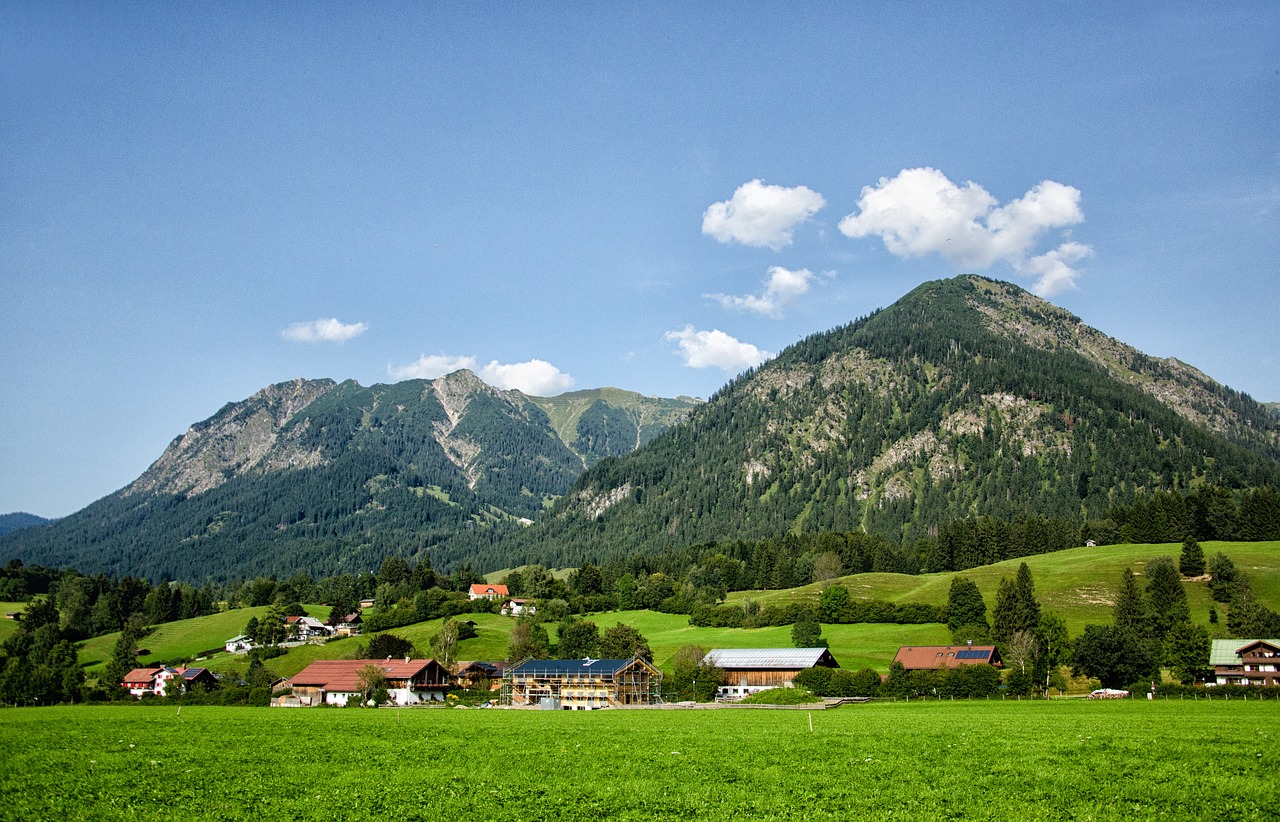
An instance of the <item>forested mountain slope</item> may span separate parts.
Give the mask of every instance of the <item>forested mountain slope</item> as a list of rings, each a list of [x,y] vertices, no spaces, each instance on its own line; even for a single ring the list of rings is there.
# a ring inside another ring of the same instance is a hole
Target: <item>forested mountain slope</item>
[[[762,538],[792,531],[865,531],[907,541],[927,537],[942,523],[965,515],[1099,517],[1114,502],[1129,503],[1139,494],[1211,483],[1231,488],[1280,484],[1280,421],[1268,409],[1179,362],[1148,357],[1013,285],[968,276],[923,284],[892,306],[841,328],[809,337],[729,384],[688,419],[629,456],[600,460],[535,527],[496,542],[465,536],[440,547],[439,564],[465,560],[496,568],[527,562],[561,565],[717,540]]]
[[[556,402],[492,388],[466,370],[442,378],[363,387],[353,381],[301,380],[270,386],[244,401],[232,403],[178,437],[143,475],[125,488],[56,523],[0,540],[0,556],[80,569],[188,579],[235,577],[303,570],[315,575],[375,569],[388,554],[413,554],[462,530],[536,516],[550,500],[566,491],[587,462],[648,438],[691,403],[640,398],[625,392],[596,393],[573,420],[561,420],[564,442],[541,407]],[[588,447],[576,452],[568,443],[586,439]],[[630,431],[616,420],[635,420]]]

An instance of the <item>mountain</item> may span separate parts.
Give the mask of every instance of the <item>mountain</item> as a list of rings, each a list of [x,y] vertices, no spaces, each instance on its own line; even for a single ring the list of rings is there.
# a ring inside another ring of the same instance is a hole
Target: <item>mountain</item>
[[[0,536],[19,530],[49,523],[50,520],[31,514],[23,512],[17,512],[8,514],[0,515]]]
[[[940,524],[969,515],[1095,518],[1148,492],[1216,484],[1231,488],[1280,484],[1280,420],[1267,408],[1177,360],[1149,357],[1014,285],[969,276],[923,284],[890,307],[843,327],[809,337],[734,380],[678,425],[629,455],[601,460],[532,528],[480,545],[464,536],[439,547],[437,563],[473,562],[483,567],[510,567],[530,561],[556,566],[718,540],[759,539],[793,532],[864,531],[910,542],[930,536]]]
[[[552,426],[563,442],[582,458],[585,467],[609,456],[620,456],[635,450],[685,418],[700,401],[689,397],[670,399],[651,397],[614,388],[602,388],[565,393],[551,398],[527,397],[547,414]]]
[[[586,465],[649,439],[692,407],[694,401],[653,399],[610,389],[548,399],[495,389],[465,369],[441,378],[364,387],[353,381],[299,380],[269,386],[246,400],[230,403],[174,440],[152,466],[130,485],[53,525],[0,540],[0,555],[87,571],[194,579],[305,571],[315,576],[374,569],[391,553],[414,556],[456,533],[501,522],[527,522],[567,489]]]

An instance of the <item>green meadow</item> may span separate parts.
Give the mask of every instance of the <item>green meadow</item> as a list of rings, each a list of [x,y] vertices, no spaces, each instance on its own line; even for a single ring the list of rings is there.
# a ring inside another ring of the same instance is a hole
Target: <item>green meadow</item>
[[[1014,576],[1020,561],[1031,567],[1041,605],[1063,616],[1072,637],[1080,634],[1086,624],[1110,622],[1113,595],[1124,567],[1141,574],[1146,562],[1159,555],[1179,556],[1180,544],[1085,547],[1019,559],[959,572],[977,583],[991,610],[1000,578]],[[791,626],[749,629],[691,627],[687,617],[642,610],[588,615],[603,630],[621,621],[634,625],[648,640],[658,666],[670,671],[670,661],[678,648],[689,643],[712,647],[790,647]],[[195,658],[203,652],[218,649],[199,663],[219,672],[245,672],[247,658],[220,651],[225,640],[242,632],[250,617],[262,617],[267,608],[247,608],[159,626],[140,643],[149,653],[139,658],[142,663]],[[900,645],[947,644],[951,635],[944,625],[855,624],[823,626],[823,633],[842,668],[872,668],[884,674]],[[862,574],[839,578],[857,597],[945,605],[953,572],[913,576],[894,574]],[[1247,574],[1260,601],[1272,609],[1280,609],[1280,542],[1238,543],[1204,543],[1207,556],[1222,550]],[[505,657],[514,620],[491,613],[463,616],[476,622],[478,635],[459,644],[459,659],[497,660]],[[281,676],[293,675],[315,660],[350,656],[369,636],[291,648],[286,655],[268,661],[268,667]],[[788,590],[730,593],[728,604],[740,604],[748,597],[764,605],[797,601],[816,602],[822,587],[816,584]],[[112,634],[82,642],[79,655],[91,679],[104,668],[118,635]],[[1205,580],[1184,580],[1194,621],[1208,626],[1211,597]],[[391,629],[393,633],[413,641],[421,654],[429,654],[431,637],[440,631],[441,619]],[[308,605],[309,614],[324,619],[328,608]],[[17,625],[0,623],[0,640]],[[1226,606],[1219,606],[1219,616],[1225,620]],[[547,625],[553,641],[556,626]]]
[[[879,703],[814,712],[748,709],[563,712],[447,709],[275,709],[154,706],[85,706],[6,710],[0,713],[0,746],[7,766],[0,770],[0,818],[19,820],[347,820],[445,818],[464,820],[803,819],[1183,820],[1271,818],[1280,788],[1280,702],[1054,700],[1029,702]]]

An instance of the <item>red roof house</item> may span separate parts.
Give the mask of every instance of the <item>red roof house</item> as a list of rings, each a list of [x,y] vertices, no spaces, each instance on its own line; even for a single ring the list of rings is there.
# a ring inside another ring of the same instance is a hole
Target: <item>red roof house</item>
[[[491,600],[501,598],[505,598],[509,596],[508,586],[500,584],[477,583],[470,586],[469,599],[472,600],[483,598]]]
[[[969,644],[960,646],[901,646],[893,661],[901,664],[905,670],[931,670],[941,668],[953,668],[965,665],[980,664],[1003,665],[995,645],[977,645]]]
[[[361,697],[363,686],[360,676],[360,670],[370,665],[380,668],[387,681],[387,689],[394,704],[403,705],[442,700],[449,681],[448,671],[433,659],[365,660],[325,660],[314,662],[291,678],[292,700],[288,705],[307,706],[324,704],[346,705],[349,699]]]

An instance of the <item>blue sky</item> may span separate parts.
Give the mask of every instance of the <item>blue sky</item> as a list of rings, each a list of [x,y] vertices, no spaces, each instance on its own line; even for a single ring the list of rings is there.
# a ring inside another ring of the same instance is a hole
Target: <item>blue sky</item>
[[[135,4],[0,2],[0,376],[0,510],[63,516],[131,482],[189,425],[269,384],[299,377],[387,382],[467,365],[491,382],[541,393],[611,385],[651,394],[707,396],[747,365],[800,339],[888,305],[922,281],[973,271],[1031,287],[1105,332],[1156,356],[1175,356],[1261,401],[1280,400],[1280,287],[1280,5],[1250,4],[916,4],[908,9],[845,4],[417,4]]]

